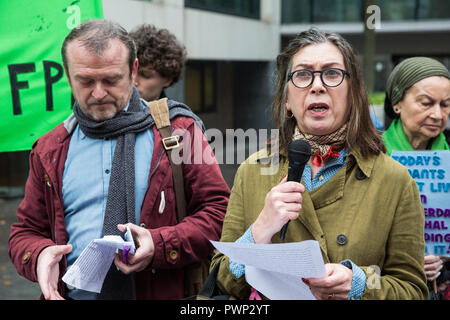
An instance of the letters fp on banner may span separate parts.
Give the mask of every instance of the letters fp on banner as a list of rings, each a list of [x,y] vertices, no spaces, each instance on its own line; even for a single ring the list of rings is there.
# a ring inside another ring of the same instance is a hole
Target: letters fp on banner
[[[63,0],[34,1],[30,0],[16,0],[12,1],[0,1],[0,49],[0,152],[29,150],[36,139],[53,128],[68,117],[72,111],[72,102],[71,91],[64,74],[61,55],[61,48],[63,40],[71,30],[85,20],[103,17],[102,0],[83,1]]]

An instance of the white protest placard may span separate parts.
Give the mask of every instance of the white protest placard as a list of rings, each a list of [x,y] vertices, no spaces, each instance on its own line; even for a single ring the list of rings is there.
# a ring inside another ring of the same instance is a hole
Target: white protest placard
[[[425,225],[424,236],[426,244],[425,253],[428,254],[450,257],[450,157],[450,151],[394,151],[391,156],[407,168],[410,174],[417,184],[419,191],[422,204],[424,208],[425,220]]]

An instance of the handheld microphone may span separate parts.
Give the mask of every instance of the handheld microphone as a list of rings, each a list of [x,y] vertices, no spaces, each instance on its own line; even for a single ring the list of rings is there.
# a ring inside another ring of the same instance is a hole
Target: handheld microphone
[[[295,181],[300,183],[304,168],[309,159],[311,155],[311,148],[308,142],[303,140],[295,140],[290,143],[288,149],[288,157],[289,165],[288,172],[287,181]],[[280,236],[282,241],[283,243],[288,225],[290,220],[282,227]]]

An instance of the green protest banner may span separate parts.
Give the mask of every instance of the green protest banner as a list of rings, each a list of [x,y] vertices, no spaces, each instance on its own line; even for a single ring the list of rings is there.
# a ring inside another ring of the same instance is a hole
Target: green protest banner
[[[53,128],[68,117],[72,111],[72,102],[71,91],[64,74],[61,55],[61,47],[64,37],[76,26],[87,19],[103,17],[102,0],[15,0],[0,2],[0,73],[0,152],[29,150],[36,139]]]

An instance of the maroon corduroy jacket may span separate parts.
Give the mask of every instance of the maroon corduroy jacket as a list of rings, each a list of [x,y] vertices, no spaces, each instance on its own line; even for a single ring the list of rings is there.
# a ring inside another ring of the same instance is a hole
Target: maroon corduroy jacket
[[[188,217],[178,224],[175,208],[175,200],[171,167],[161,141],[159,131],[153,125],[154,141],[154,149],[151,164],[148,186],[143,203],[140,218],[140,225],[150,230],[155,246],[155,254],[151,265],[145,270],[136,274],[136,294],[138,299],[180,299],[184,297],[184,267],[190,264],[201,260],[213,252],[213,247],[208,240],[219,240],[230,191],[223,178],[217,162],[196,164],[194,158],[197,153],[196,160],[202,159],[198,154],[215,156],[202,132],[192,118],[180,116],[171,121],[173,129],[185,129],[191,138],[184,150],[190,150],[191,164],[186,163],[182,165]],[[25,196],[17,211],[18,222],[12,224],[9,242],[9,255],[19,274],[32,281],[37,281],[36,268],[38,255],[46,246],[66,244],[67,240],[62,199],[62,177],[70,139],[70,135],[76,123],[71,118],[40,138],[33,146],[30,156],[30,170],[25,191]],[[60,261],[59,290],[63,296],[65,288],[61,279],[67,269],[66,259]],[[163,190],[165,199],[164,211],[159,214],[161,197]]]

